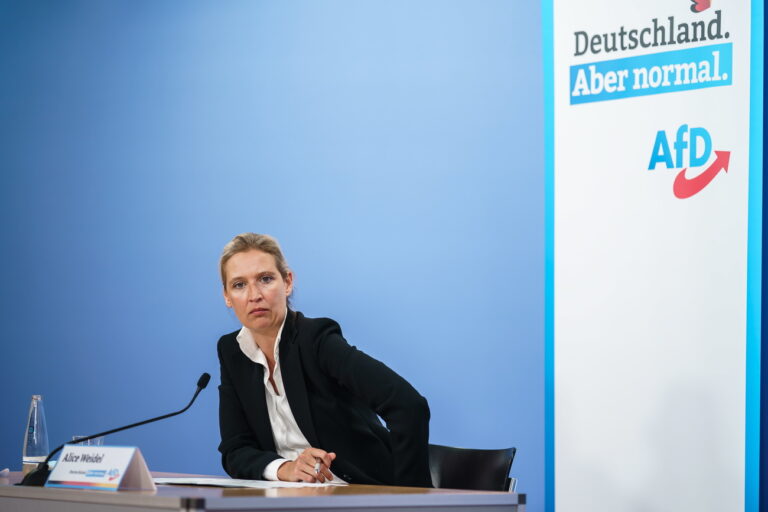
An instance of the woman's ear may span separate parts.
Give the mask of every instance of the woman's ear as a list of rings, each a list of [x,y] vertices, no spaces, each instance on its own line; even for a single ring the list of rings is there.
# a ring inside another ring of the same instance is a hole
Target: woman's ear
[[[292,292],[293,284],[293,275],[291,271],[289,270],[286,275],[285,279],[286,287],[286,297],[290,296]]]

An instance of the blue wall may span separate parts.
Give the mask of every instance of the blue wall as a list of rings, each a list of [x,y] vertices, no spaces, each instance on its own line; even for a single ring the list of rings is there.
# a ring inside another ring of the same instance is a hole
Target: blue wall
[[[543,510],[543,119],[540,7],[535,1],[253,2],[1,2],[0,7],[0,217],[2,296],[0,467],[19,468],[23,430],[30,394],[43,393],[52,443],[180,408],[188,399],[201,372],[214,374],[212,385],[186,415],[111,437],[110,443],[140,446],[152,470],[223,474],[218,460],[216,339],[237,327],[236,319],[224,306],[217,277],[217,254],[232,235],[244,231],[267,232],[279,238],[298,279],[294,305],[309,316],[331,316],[340,322],[349,341],[395,368],[428,397],[432,408],[431,439],[437,443],[488,448],[515,445],[520,450],[513,468],[533,512]]]

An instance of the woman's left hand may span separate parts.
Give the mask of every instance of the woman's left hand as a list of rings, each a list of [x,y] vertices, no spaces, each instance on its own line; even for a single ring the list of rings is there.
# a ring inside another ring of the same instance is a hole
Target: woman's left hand
[[[326,452],[320,449],[310,447],[305,450],[293,461],[289,461],[281,465],[278,469],[277,475],[279,480],[288,481],[303,481],[313,483],[317,481],[322,482],[333,480],[333,476],[329,468],[332,461],[336,458],[336,454],[332,452]]]

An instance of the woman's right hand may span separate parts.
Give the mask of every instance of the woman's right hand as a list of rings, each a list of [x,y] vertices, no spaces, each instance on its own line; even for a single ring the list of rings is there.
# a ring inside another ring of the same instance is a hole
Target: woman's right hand
[[[330,481],[334,478],[330,470],[331,462],[336,458],[336,454],[319,449],[310,447],[305,450],[293,461],[284,462],[278,469],[277,474],[278,480],[297,482],[302,481],[312,483]],[[319,463],[319,471],[314,471]]]

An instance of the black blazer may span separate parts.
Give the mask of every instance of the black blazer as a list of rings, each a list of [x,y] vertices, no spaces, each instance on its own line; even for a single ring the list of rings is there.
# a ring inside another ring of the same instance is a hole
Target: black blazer
[[[351,483],[432,487],[428,459],[428,424],[430,415],[427,401],[405,380],[387,366],[349,345],[343,337],[339,326],[335,321],[325,318],[311,319],[289,309],[280,342],[279,356],[285,392],[297,424],[311,446],[336,453],[337,457],[330,467],[335,474]],[[242,353],[236,339],[239,330],[219,338],[218,353],[221,367],[220,408],[221,451],[223,468],[232,478],[262,479],[264,468],[279,456],[276,451],[266,403],[262,366],[253,362]],[[386,421],[388,428],[383,427],[376,414]]]

